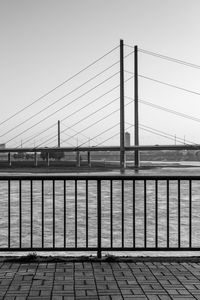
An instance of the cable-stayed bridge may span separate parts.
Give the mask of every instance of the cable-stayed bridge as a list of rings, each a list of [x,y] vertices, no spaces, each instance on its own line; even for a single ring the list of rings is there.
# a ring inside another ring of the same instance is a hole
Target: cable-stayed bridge
[[[120,151],[120,164],[123,169],[125,162],[125,151],[135,151],[135,165],[139,166],[139,151],[152,150],[199,150],[200,146],[197,142],[186,140],[185,136],[181,138],[173,133],[161,130],[159,124],[162,120],[158,120],[158,126],[155,128],[140,121],[143,113],[139,106],[147,107],[156,111],[194,122],[199,123],[200,119],[192,115],[170,107],[158,104],[140,97],[141,88],[138,87],[138,81],[142,80],[176,91],[189,95],[199,96],[200,92],[190,89],[156,78],[142,74],[138,70],[138,54],[160,60],[166,63],[171,63],[195,70],[200,70],[200,66],[177,59],[128,45],[121,40],[119,46],[115,47],[99,58],[37,99],[17,111],[0,122],[1,134],[1,142],[6,144],[6,149],[0,149],[0,152],[42,152],[48,149],[52,151],[62,150],[67,152],[114,151]],[[175,145],[155,143],[147,145],[140,143],[141,132],[146,132],[150,135],[158,136],[173,141]],[[131,131],[134,139],[133,146],[125,144],[125,131]],[[151,119],[150,113],[147,118]]]

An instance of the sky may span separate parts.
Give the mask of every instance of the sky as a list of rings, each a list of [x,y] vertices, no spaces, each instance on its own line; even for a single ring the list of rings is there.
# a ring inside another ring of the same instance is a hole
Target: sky
[[[12,147],[20,146],[47,146],[56,144],[57,126],[57,120],[61,120],[61,140],[63,146],[72,145],[92,145],[115,144],[119,143],[119,112],[114,113],[103,120],[94,125],[96,121],[119,108],[119,100],[114,101],[119,95],[119,88],[115,91],[102,98],[99,102],[94,100],[119,83],[119,74],[88,94],[87,90],[92,89],[92,84],[85,85],[74,94],[70,92],[115,62],[119,60],[119,48],[115,49],[112,53],[98,63],[68,82],[59,89],[38,101],[33,106],[32,103],[112,49],[119,46],[120,39],[124,39],[125,49],[125,55],[129,55],[125,62],[126,80],[133,71],[133,62],[132,47],[137,44],[139,48],[191,63],[200,66],[200,21],[199,17],[200,5],[199,0],[170,0],[166,1],[152,0],[0,0],[0,36],[1,40],[0,55],[0,79],[1,83],[0,94],[1,110],[0,131],[0,142]],[[171,62],[139,51],[139,74],[148,77],[195,92],[193,93],[180,90],[139,77],[139,99],[144,102],[139,102],[140,144],[170,144],[179,143],[178,138],[193,143],[200,143],[199,128],[200,94],[200,69]],[[125,113],[126,129],[131,132],[131,138],[133,143],[133,127],[134,117],[133,102],[128,102],[133,96],[133,80],[129,79],[125,87],[126,103]],[[98,84],[110,76],[119,71],[119,67],[114,68],[93,80],[93,84]],[[188,115],[190,119],[153,107],[149,103]],[[150,128],[164,132],[172,136],[170,140],[150,132]],[[85,106],[85,110],[75,113],[81,106]],[[80,121],[88,114],[92,114],[86,120]],[[54,105],[53,103],[64,96],[68,95]],[[17,112],[30,105],[31,106],[20,113]],[[73,105],[68,104],[79,97]],[[92,115],[95,110],[100,110]],[[196,121],[190,120],[195,117]]]

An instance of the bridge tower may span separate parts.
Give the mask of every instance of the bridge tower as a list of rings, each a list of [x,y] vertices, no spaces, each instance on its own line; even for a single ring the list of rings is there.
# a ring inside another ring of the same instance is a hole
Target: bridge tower
[[[126,164],[125,159],[125,131],[124,124],[125,120],[124,115],[124,45],[123,40],[120,40],[120,165],[121,169],[124,169]],[[134,144],[135,146],[139,146],[139,120],[138,99],[138,47],[134,45]],[[140,162],[139,157],[139,150],[135,150],[134,158],[135,162],[135,168],[139,167]]]
[[[123,40],[120,40],[120,166],[122,171],[125,167],[125,147],[124,142],[125,138],[124,123],[124,44]]]
[[[139,145],[139,119],[138,102],[138,47],[136,46],[134,46],[134,145],[137,146]],[[135,166],[136,168],[139,167],[139,150],[135,150]]]

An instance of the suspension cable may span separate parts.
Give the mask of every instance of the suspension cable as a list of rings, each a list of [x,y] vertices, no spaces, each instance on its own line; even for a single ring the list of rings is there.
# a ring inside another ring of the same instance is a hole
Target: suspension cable
[[[157,53],[153,52],[143,49],[139,48],[138,50],[143,53],[146,54],[154,56],[165,60],[177,63],[183,65],[194,68],[200,69],[200,65],[195,64],[191,63],[181,60],[171,57],[167,56]]]
[[[115,110],[102,118],[93,123],[92,126],[93,126],[109,117],[110,116],[119,111],[119,109],[117,109]],[[89,128],[91,128],[91,125],[88,126],[82,129],[77,133],[79,134],[83,132]],[[79,123],[78,121],[77,123],[72,125],[69,127],[67,128],[69,129]],[[129,103],[125,105],[125,107],[131,104],[132,102],[133,101],[129,102]],[[70,138],[65,140],[64,141],[64,142],[68,141]],[[74,136],[75,136],[74,134],[71,138]],[[66,128],[64,131],[67,130]]]
[[[79,109],[62,119],[60,120],[63,121],[67,119],[73,115],[74,115],[78,112],[92,103],[96,102],[97,101],[106,95],[110,93],[119,87],[121,85],[118,85],[114,87],[105,93],[93,100],[83,107]],[[95,113],[100,110],[100,109],[87,116],[83,118],[78,122],[72,125],[74,126],[86,119],[94,113]],[[50,126],[47,130],[42,131],[39,135],[43,133],[53,127],[54,126]],[[131,77],[125,80],[125,84],[126,83],[130,80],[132,79],[132,75]],[[115,99],[114,100],[114,101],[118,99],[119,99],[119,97]],[[29,140],[27,142],[31,140],[29,138]]]
[[[182,87],[180,87],[176,85],[170,84],[156,79],[142,75],[138,75],[139,77],[149,80],[154,81],[154,82],[162,84],[168,86],[184,91],[190,93],[194,94],[199,96],[200,94],[199,92],[194,91],[186,89]],[[129,71],[127,71],[125,70],[126,73],[134,75],[134,73]]]
[[[120,47],[118,46],[117,46],[112,49],[99,58],[94,61],[79,71],[64,81],[48,92],[44,94],[30,104],[26,106],[6,119],[4,121],[0,122],[0,126],[1,125],[8,121],[22,112],[33,105],[41,100],[56,90],[60,87],[62,86],[73,79],[77,76],[91,67],[104,58],[108,55],[110,54],[118,48]]]
[[[200,122],[200,119],[196,117],[190,116],[192,115],[187,115],[187,114],[176,111],[169,108],[163,107],[165,106],[160,106],[149,101],[145,101],[145,100],[140,99],[138,100],[139,102],[152,107],[158,109],[168,112],[181,117],[192,120],[193,121]],[[125,96],[125,98],[134,100],[132,97]]]
[[[41,120],[36,123],[30,127],[26,129],[19,134],[15,136],[15,137],[11,139],[6,142],[7,143],[11,141],[15,138],[21,135],[34,127],[39,124],[46,120],[58,112],[62,110],[79,99],[87,94],[93,90],[98,86],[99,86],[118,74],[120,72],[118,72],[116,73],[105,80],[98,85],[94,87],[80,96],[76,98],[70,102],[65,105],[61,108],[57,110]]]
[[[68,106],[81,98],[92,91],[96,88],[103,84],[112,78],[116,76],[119,72],[119,71],[117,72],[103,81],[101,83],[90,89],[81,95],[70,102],[63,106],[59,109],[55,111],[35,124],[34,126],[38,125],[39,124],[44,121],[58,112],[62,110]],[[69,95],[71,93],[68,93],[60,98],[55,102],[51,104],[47,107],[43,109],[38,113],[37,113],[32,116],[28,118],[24,121],[14,127],[6,132],[4,134],[0,135],[0,137],[2,137],[11,132],[28,121],[29,121],[39,114],[55,104],[57,102],[63,99]]]

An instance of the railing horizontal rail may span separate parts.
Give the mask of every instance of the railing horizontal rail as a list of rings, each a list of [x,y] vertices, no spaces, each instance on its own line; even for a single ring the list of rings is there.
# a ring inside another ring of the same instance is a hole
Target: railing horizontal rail
[[[99,258],[102,251],[200,251],[200,176],[180,176],[136,175],[132,176],[122,175],[47,175],[38,175],[0,175],[0,251],[82,251],[97,251]]]
[[[91,174],[73,175],[69,174],[63,175],[19,175],[15,175],[10,174],[12,175],[0,175],[0,180],[53,180],[87,180],[123,180],[175,180],[200,180],[200,175],[138,175],[89,175]]]

